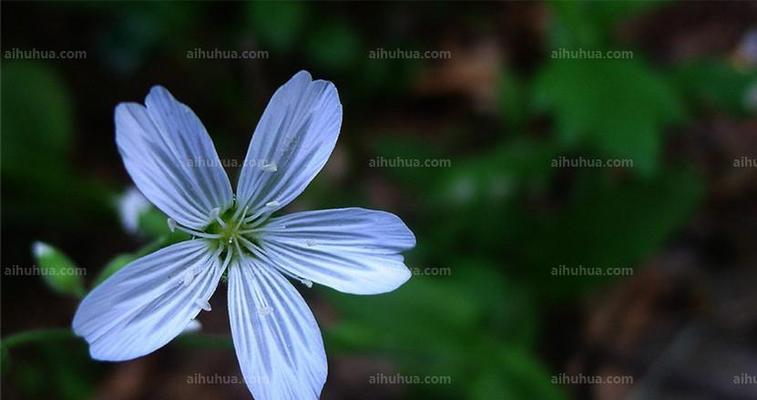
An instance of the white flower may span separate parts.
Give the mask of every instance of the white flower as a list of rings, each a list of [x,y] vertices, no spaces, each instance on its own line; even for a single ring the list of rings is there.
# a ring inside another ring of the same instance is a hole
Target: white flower
[[[92,358],[113,361],[128,360],[154,352],[185,330],[201,310],[210,310],[209,300],[224,271],[228,268],[228,303],[231,331],[238,360],[248,388],[256,399],[318,399],[327,375],[327,364],[321,335],[312,313],[285,275],[309,286],[314,282],[348,293],[373,294],[391,291],[406,282],[411,274],[400,253],[416,245],[413,234],[398,217],[390,213],[357,208],[301,212],[274,218],[269,216],[295,199],[322,168],[336,144],[343,112],[333,83],[313,79],[302,70],[276,91],[255,130],[238,183],[236,198],[209,135],[195,114],[160,85],[151,89],[143,106],[135,103],[120,103],[115,110],[116,141],[126,168],[138,188],[151,202],[170,217],[169,226],[192,234],[196,239],[175,244],[130,263],[92,291],[81,303],[72,322],[75,333],[87,340]]]

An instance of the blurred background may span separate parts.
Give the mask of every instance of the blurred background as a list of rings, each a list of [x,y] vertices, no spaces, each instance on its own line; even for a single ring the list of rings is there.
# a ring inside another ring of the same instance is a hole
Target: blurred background
[[[166,2],[66,2],[2,3],[2,397],[8,399],[190,399],[249,398],[230,341],[224,284],[211,299],[214,311],[200,314],[201,331],[184,335],[152,355],[121,364],[90,361],[85,344],[68,329],[79,299],[103,278],[131,260],[179,239],[168,232],[164,217],[135,195],[114,143],[113,109],[119,101],[142,101],[152,84],[163,84],[195,111],[207,128],[234,183],[254,128],[272,92],[301,68],[336,84],[345,111],[340,140],[326,167],[288,211],[353,206],[387,210],[401,216],[417,235],[418,246],[406,255],[415,276],[395,293],[364,297],[341,294],[324,287],[298,288],[308,301],[323,331],[330,366],[323,399],[757,399],[757,82],[757,2],[661,2],[657,1],[432,3]]]

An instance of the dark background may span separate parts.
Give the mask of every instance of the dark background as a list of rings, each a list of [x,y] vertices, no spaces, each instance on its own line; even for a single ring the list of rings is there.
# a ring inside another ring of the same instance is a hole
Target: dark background
[[[289,210],[358,206],[388,210],[402,217],[417,235],[418,246],[406,256],[416,275],[398,291],[378,296],[349,296],[321,287],[298,287],[309,302],[324,333],[330,368],[323,399],[621,399],[757,399],[757,189],[757,7],[755,2],[552,2],[425,3],[161,2],[2,2],[2,397],[9,399],[160,399],[249,398],[244,384],[190,384],[189,376],[240,376],[230,340],[223,284],[212,299],[214,311],[201,314],[202,332],[179,339],[149,356],[122,364],[90,361],[85,344],[67,331],[81,293],[95,282],[100,273],[170,241],[162,215],[151,209],[140,218],[138,233],[125,230],[118,216],[117,199],[131,184],[114,145],[113,108],[120,101],[142,101],[151,85],[162,84],[200,116],[223,159],[242,161],[255,125],[273,91],[301,68],[336,84],[345,111],[338,146],[324,170]],[[45,264],[31,254],[35,240],[58,248],[58,266],[69,262],[87,272],[83,277],[46,278],[14,269]],[[261,59],[192,59],[186,54],[194,49],[226,51],[261,50],[269,55]],[[12,50],[85,50],[86,59],[41,59],[37,56],[13,56]],[[631,160],[624,168],[554,162],[555,160]],[[398,375],[449,383],[373,382],[373,377]],[[425,167],[374,164],[396,159],[445,164]],[[613,60],[586,55],[625,50],[632,56]],[[412,57],[410,51],[442,51],[450,57]],[[564,376],[599,377],[603,382],[565,382]],[[369,54],[382,49],[394,54],[374,59]],[[232,183],[240,171],[229,160]],[[619,268],[633,268],[622,276],[609,276]],[[578,273],[554,274],[562,266]]]

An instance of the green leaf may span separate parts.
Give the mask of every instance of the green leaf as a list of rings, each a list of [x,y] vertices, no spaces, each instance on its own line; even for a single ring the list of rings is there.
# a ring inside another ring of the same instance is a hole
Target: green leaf
[[[154,239],[169,236],[171,233],[167,223],[167,216],[157,209],[149,205],[148,209],[140,214],[138,222],[138,226],[139,232],[150,238]]]
[[[74,263],[63,253],[59,250],[42,242],[35,242],[33,246],[33,253],[41,273],[43,279],[48,286],[58,293],[79,298],[83,297],[85,293],[84,285],[82,279],[82,269],[76,267]]]
[[[597,2],[554,0],[549,2],[549,9],[555,17],[554,23],[550,24],[551,30],[549,31],[550,41],[554,48],[576,48],[595,49],[604,47],[612,41],[612,37],[618,24],[661,4],[665,0],[620,0]]]
[[[519,265],[524,265],[522,269],[542,291],[556,298],[578,293],[612,277],[587,274],[577,276],[553,275],[553,271],[563,265],[572,268],[599,268],[604,271],[618,267],[633,267],[655,252],[667,239],[688,220],[702,198],[704,191],[704,184],[699,176],[687,170],[666,171],[650,180],[633,179],[629,181],[617,181],[595,173],[587,173],[581,178],[585,181],[574,188],[574,194],[563,208],[553,209],[537,214],[530,223],[530,232],[509,245],[518,252]]]
[[[757,84],[757,71],[741,71],[721,61],[709,60],[702,60],[678,66],[670,73],[672,81],[694,106],[724,111],[737,115],[746,115],[750,112],[745,101],[750,85]]]
[[[393,292],[376,296],[347,296],[331,291],[326,292],[340,313],[339,323],[326,328],[326,339],[330,348],[340,351],[363,351],[392,356],[406,374],[452,376],[454,387],[448,388],[463,396],[468,386],[464,384],[483,368],[480,362],[502,344],[516,348],[530,349],[534,342],[538,313],[530,295],[494,271],[494,267],[481,260],[461,260],[449,261],[452,275],[442,276],[424,276],[416,273],[406,284]]]
[[[501,73],[499,81],[499,92],[498,101],[502,116],[508,128],[512,130],[520,130],[524,126],[527,117],[526,106],[527,102],[526,97],[528,93],[525,89],[523,82],[510,69],[504,69]]]
[[[669,124],[680,121],[683,116],[683,109],[679,97],[666,80],[639,60],[560,60],[554,59],[539,73],[534,88],[534,105],[536,110],[553,114],[558,141],[566,151],[581,150],[595,151],[608,158],[630,159],[641,175],[650,176],[658,168],[663,129]]]
[[[276,51],[290,51],[299,37],[307,16],[306,4],[296,1],[253,1],[248,3],[247,15],[250,26],[258,35],[262,43]]]
[[[68,90],[59,74],[52,67],[41,63],[24,61],[4,63],[1,75],[3,100],[1,105],[2,109],[2,185],[5,189],[3,217],[11,224],[28,225],[32,217],[34,224],[81,224],[83,219],[79,217],[83,212],[92,217],[101,217],[107,214],[109,193],[107,188],[96,182],[85,180],[76,175],[70,166],[68,158],[71,145],[73,126],[72,107]]]
[[[344,21],[328,21],[319,25],[318,29],[314,31],[308,40],[308,53],[314,64],[329,70],[344,70],[356,66],[355,64],[359,59],[363,50],[359,34],[350,24]]]
[[[63,167],[67,153],[71,144],[73,126],[71,109],[68,92],[60,76],[51,68],[43,64],[23,61],[4,63],[2,77],[2,91],[4,99],[2,103],[2,130],[3,134],[2,163],[3,174],[28,175],[38,176],[42,173],[38,170],[53,170]],[[46,168],[30,168],[29,165],[46,166]]]
[[[483,373],[477,385],[474,399],[498,398],[557,400],[566,399],[566,393],[551,383],[549,372],[545,369],[535,353],[523,349],[504,346],[495,351],[491,356],[496,364],[495,375]],[[491,380],[492,376],[497,376],[501,377],[498,388]],[[487,382],[487,378],[492,386],[482,386],[481,382]]]

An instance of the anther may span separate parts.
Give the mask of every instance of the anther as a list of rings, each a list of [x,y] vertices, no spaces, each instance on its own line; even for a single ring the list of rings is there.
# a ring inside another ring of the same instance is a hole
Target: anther
[[[273,310],[272,307],[268,306],[263,306],[258,308],[258,314],[261,316],[267,316],[271,314],[272,314]]]
[[[167,220],[167,224],[169,229],[172,233],[175,232],[177,226],[176,221],[171,218],[168,218]]]
[[[195,302],[196,305],[200,307],[205,311],[211,311],[211,306],[208,301],[200,299],[196,299]]]
[[[194,279],[194,273],[192,269],[188,269],[184,272],[183,277],[182,284],[184,287],[188,287]]]
[[[272,163],[267,163],[261,166],[261,170],[268,172],[276,172],[277,170],[277,166],[275,163],[271,162]]]

